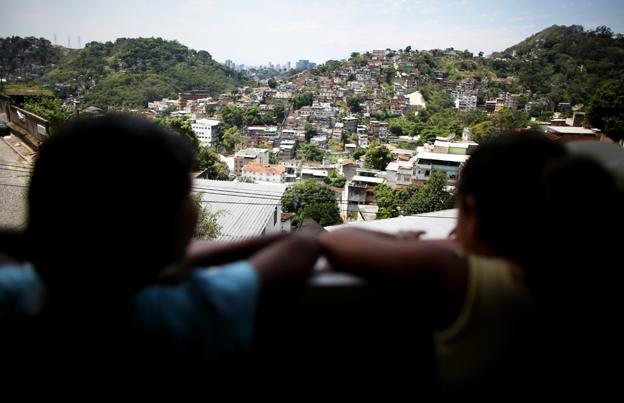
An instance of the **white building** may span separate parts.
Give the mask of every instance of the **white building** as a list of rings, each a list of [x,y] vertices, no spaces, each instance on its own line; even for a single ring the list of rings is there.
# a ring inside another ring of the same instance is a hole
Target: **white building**
[[[286,167],[279,165],[263,165],[255,163],[247,163],[242,169],[242,177],[250,179],[256,182],[283,183],[285,182]]]
[[[218,120],[206,119],[199,119],[192,123],[192,128],[196,135],[201,145],[214,147],[218,144],[219,132],[219,126],[220,122]]]

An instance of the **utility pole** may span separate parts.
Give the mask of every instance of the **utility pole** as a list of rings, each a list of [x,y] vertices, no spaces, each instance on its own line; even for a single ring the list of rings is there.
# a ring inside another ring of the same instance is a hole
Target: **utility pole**
[[[69,35],[68,36],[68,48],[71,48],[71,39]]]

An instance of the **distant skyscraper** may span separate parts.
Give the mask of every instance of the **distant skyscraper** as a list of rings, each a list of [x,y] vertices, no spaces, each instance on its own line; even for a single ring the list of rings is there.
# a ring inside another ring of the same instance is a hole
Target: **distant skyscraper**
[[[317,65],[314,63],[309,62],[309,60],[301,59],[303,60],[299,60],[296,64],[296,68],[299,69],[310,69]]]
[[[234,62],[232,60],[228,59],[225,62],[226,67],[233,68],[235,68],[236,67]]]
[[[291,69],[291,63],[290,61],[286,63],[286,69],[289,70]]]

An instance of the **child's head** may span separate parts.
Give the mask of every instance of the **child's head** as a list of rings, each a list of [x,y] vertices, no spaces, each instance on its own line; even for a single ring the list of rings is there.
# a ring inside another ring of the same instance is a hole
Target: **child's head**
[[[196,217],[190,197],[192,149],[186,140],[149,121],[128,115],[109,115],[91,119],[75,121],[47,141],[40,150],[33,174],[28,197],[29,208],[28,231],[33,262],[46,281],[62,284],[89,279],[110,280],[133,285],[149,279],[158,270],[180,258],[193,232]]]
[[[457,233],[459,240],[468,251],[491,253],[521,261],[535,238],[535,233],[540,231],[542,208],[541,204],[543,175],[547,166],[555,160],[566,155],[563,147],[550,141],[539,133],[527,131],[520,133],[505,133],[488,142],[481,144],[471,156],[462,172],[458,188],[458,198],[459,215]]]

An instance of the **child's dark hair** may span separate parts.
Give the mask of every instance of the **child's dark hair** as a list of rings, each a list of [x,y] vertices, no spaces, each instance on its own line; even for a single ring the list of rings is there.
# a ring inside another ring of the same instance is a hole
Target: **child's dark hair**
[[[74,121],[49,139],[41,148],[37,158],[28,196],[29,212],[27,232],[34,264],[46,282],[60,284],[96,278],[103,284],[110,279],[132,282],[151,275],[146,271],[160,269],[178,258],[174,240],[177,213],[190,190],[190,170],[193,153],[191,147],[184,139],[147,120],[132,115],[115,114]]]
[[[565,149],[560,145],[552,142],[536,131],[507,132],[479,146],[471,156],[462,172],[457,191],[459,204],[468,197],[474,198],[478,222],[477,235],[480,241],[485,243],[503,256],[524,263],[528,249],[533,247],[534,235],[539,231],[542,193],[541,186],[544,171],[551,162],[566,155]]]

